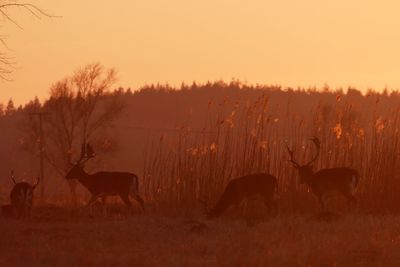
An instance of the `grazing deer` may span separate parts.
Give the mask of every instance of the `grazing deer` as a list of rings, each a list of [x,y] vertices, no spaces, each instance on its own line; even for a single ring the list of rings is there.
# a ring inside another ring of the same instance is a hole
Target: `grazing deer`
[[[339,193],[347,199],[349,204],[355,204],[357,199],[353,196],[359,180],[359,173],[354,169],[345,167],[322,169],[314,173],[312,169],[313,168],[312,163],[318,158],[320,151],[320,141],[316,138],[310,139],[316,147],[317,151],[314,157],[309,162],[304,165],[298,164],[294,159],[294,150],[291,150],[287,144],[286,145],[290,158],[289,160],[298,171],[300,178],[300,184],[307,184],[318,199],[323,211],[325,207],[323,199],[330,192],[334,191]]]
[[[210,219],[220,216],[227,209],[232,206],[238,206],[244,199],[253,197],[258,195],[263,197],[266,205],[272,209],[275,214],[277,211],[277,205],[275,201],[274,196],[277,191],[277,180],[274,176],[267,174],[260,173],[245,176],[233,179],[229,182],[224,191],[222,195],[217,203],[207,214],[207,218]]]
[[[33,202],[33,194],[35,189],[39,183],[40,179],[38,178],[36,183],[33,186],[26,182],[16,182],[14,178],[14,174],[11,170],[11,178],[14,183],[14,186],[10,194],[10,198],[12,210],[13,215],[18,218],[23,217],[29,217],[30,215]]]
[[[138,177],[134,174],[126,172],[98,172],[93,174],[89,174],[84,171],[84,163],[95,156],[92,147],[88,144],[82,146],[81,156],[77,163],[70,169],[65,178],[68,179],[76,179],[85,187],[86,187],[91,194],[91,198],[86,205],[87,207],[91,205],[99,198],[103,198],[104,203],[107,196],[119,195],[122,200],[128,207],[132,206],[129,196],[131,196],[138,202],[144,212],[144,201],[139,195],[138,190],[139,186]]]

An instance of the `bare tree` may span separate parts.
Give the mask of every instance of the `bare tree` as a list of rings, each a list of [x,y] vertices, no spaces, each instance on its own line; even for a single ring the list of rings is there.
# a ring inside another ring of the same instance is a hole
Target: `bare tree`
[[[6,22],[7,21],[14,24],[19,28],[22,29],[22,27],[12,15],[11,12],[14,10],[19,10],[24,11],[33,16],[37,18],[46,17],[53,17],[42,9],[35,5],[31,3],[27,2],[22,2],[18,0],[0,0],[0,16],[4,18]],[[5,41],[3,36],[0,35],[0,42],[1,46],[0,53],[0,80],[9,80],[8,75],[12,72],[14,68],[16,63],[13,57],[8,56],[8,54],[2,51],[9,49]]]
[[[120,113],[123,107],[117,96],[109,93],[110,87],[115,83],[116,77],[116,73],[114,69],[105,69],[100,63],[94,63],[86,66],[76,71],[73,75],[55,83],[51,88],[50,93],[50,97],[42,106],[42,111],[46,111],[49,115],[44,118],[44,137],[45,149],[44,153],[47,161],[56,170],[58,174],[64,177],[71,167],[73,152],[79,150],[82,144],[94,138],[99,138],[100,130],[110,126]],[[76,201],[76,180],[70,180],[69,184],[74,204]],[[37,128],[37,121],[31,120],[31,126],[26,128],[32,131]]]

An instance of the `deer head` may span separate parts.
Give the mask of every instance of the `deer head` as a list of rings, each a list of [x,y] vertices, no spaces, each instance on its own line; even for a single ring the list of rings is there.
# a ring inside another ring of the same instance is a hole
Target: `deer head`
[[[315,155],[314,156],[310,161],[303,165],[300,165],[294,158],[294,150],[289,148],[289,147],[286,143],[286,147],[288,151],[290,158],[288,161],[292,163],[295,168],[299,171],[300,181],[301,184],[307,183],[308,179],[312,176],[313,172],[313,165],[312,165],[317,159],[319,155],[320,151],[320,142],[318,138],[314,137],[309,139],[315,145],[317,150]]]
[[[14,184],[14,186],[20,183],[22,182],[16,182],[14,174],[14,172],[15,171],[11,170],[11,174],[10,176]],[[38,176],[36,181],[31,187],[32,192],[35,188],[36,188],[40,181],[40,176]]]
[[[75,179],[85,173],[83,169],[86,162],[95,156],[94,151],[91,145],[88,142],[87,144],[83,143],[81,147],[81,153],[80,157],[77,162],[73,164],[71,162],[72,167],[67,174],[65,178],[68,180],[71,179]]]
[[[26,182],[16,182],[13,171],[11,171],[11,178],[14,183],[13,187],[10,194],[10,199],[11,203],[10,208],[12,209],[12,213],[18,217],[24,216],[25,217],[29,217],[32,206],[33,200],[34,190],[40,182],[40,178],[38,176],[36,183],[32,185]]]

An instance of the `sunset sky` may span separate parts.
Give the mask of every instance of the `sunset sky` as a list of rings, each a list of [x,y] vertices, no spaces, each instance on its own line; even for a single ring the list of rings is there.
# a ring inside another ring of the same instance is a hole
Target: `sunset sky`
[[[393,89],[400,88],[400,1],[341,0],[331,1],[309,0],[282,0],[278,1],[258,0],[148,0],[142,1],[122,0],[118,1],[98,0],[37,0],[31,1],[50,13],[63,17],[37,19],[22,10],[12,13],[24,30],[20,30],[15,25],[1,21],[1,32],[11,50],[9,54],[17,58],[18,68],[11,77],[13,82],[0,82],[0,103],[6,103],[11,96],[17,104],[22,104],[36,96],[42,99],[46,98],[51,84],[72,73],[78,67],[97,61],[108,67],[116,67],[119,79],[116,86],[136,88],[147,83],[167,82],[177,86],[183,81],[190,83],[194,80],[201,82],[220,79],[229,80],[236,78],[249,83],[280,84],[284,86],[322,86],[327,84],[334,88],[352,86],[362,89],[371,87],[379,90],[386,87]]]

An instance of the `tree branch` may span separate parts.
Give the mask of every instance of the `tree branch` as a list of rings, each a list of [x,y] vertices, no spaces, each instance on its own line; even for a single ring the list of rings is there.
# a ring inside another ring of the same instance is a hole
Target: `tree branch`
[[[12,9],[23,9],[38,19],[45,17],[51,18],[56,17],[44,11],[44,10],[33,4],[24,2],[21,3],[17,0],[0,0],[0,16],[3,16],[5,19],[21,29],[23,29],[21,25],[10,15],[9,11]],[[0,53],[0,80],[10,81],[12,80],[6,77],[11,74],[15,68],[15,62],[11,61],[12,58],[6,57],[4,53]],[[7,48],[8,47],[4,39],[0,37],[0,44]]]

